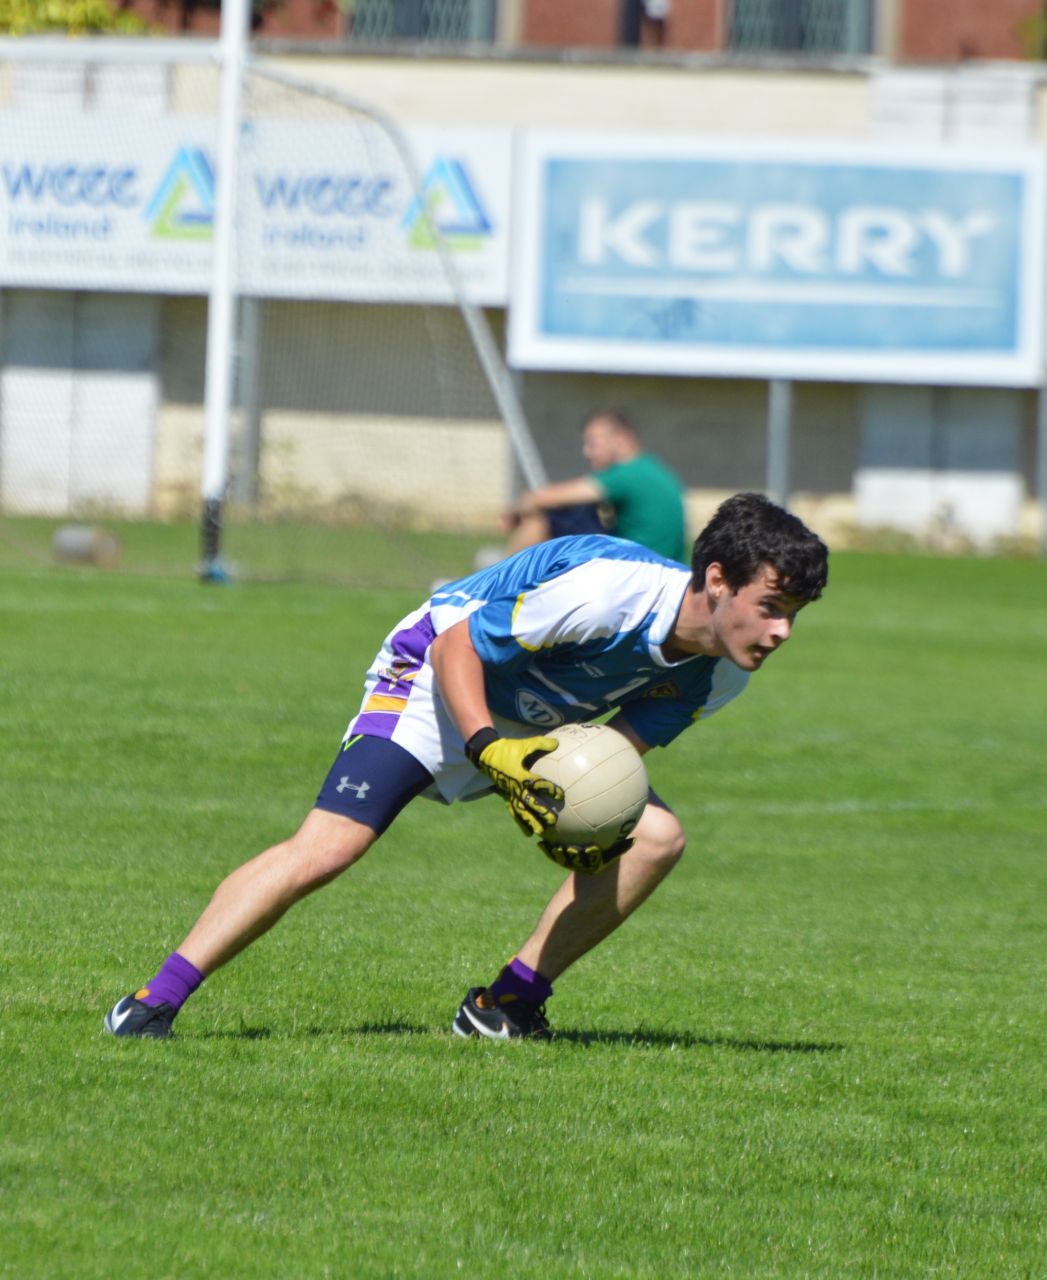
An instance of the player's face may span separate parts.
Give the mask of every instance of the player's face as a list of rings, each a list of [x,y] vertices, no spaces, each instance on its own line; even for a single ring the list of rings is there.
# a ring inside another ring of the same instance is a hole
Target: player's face
[[[731,590],[719,575],[719,565],[712,565],[706,582],[712,595],[712,615],[718,652],[746,671],[758,670],[769,656],[789,638],[796,616],[804,603],[779,589],[775,570],[765,565],[753,580],[735,592]]]
[[[613,424],[602,418],[595,418],[584,426],[582,442],[582,452],[590,468],[596,471],[608,468],[617,461],[618,432]]]

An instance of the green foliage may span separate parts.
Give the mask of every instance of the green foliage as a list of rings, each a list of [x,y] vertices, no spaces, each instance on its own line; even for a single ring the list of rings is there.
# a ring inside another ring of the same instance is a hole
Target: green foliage
[[[1043,854],[1047,612],[1040,563],[836,555],[829,590],[738,703],[649,760],[653,784],[675,805],[691,835],[682,866],[628,924],[560,981],[548,1011],[559,1038],[550,1045],[463,1043],[448,1024],[465,987],[488,979],[528,931],[560,876],[493,801],[445,808],[417,800],[358,868],[296,908],[272,933],[207,982],[180,1017],[174,1043],[119,1043],[100,1034],[104,1009],[155,970],[231,866],[292,830],[311,801],[356,702],[364,670],[388,626],[418,599],[413,592],[231,586],[54,569],[0,569],[0,1002],[0,1275],[26,1280],[231,1276],[483,1278],[724,1277],[1032,1280],[1047,1268],[1047,1145],[1044,1126],[1047,867]]]
[[[144,34],[149,30],[147,25],[134,11],[117,7],[105,0],[0,0],[0,33],[11,35],[23,35],[56,32],[78,35],[101,33],[132,35]]]
[[[1023,56],[1031,60],[1043,60],[1047,55],[1047,7],[1041,4],[1039,12],[1028,14],[1017,21],[1015,29]]]

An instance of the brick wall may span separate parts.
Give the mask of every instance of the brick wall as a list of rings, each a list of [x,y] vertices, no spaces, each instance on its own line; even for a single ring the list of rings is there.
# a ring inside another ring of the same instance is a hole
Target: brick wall
[[[726,0],[675,0],[666,27],[665,47],[697,51],[713,51],[721,49],[726,28],[725,19]]]
[[[266,4],[254,25],[255,34],[267,38],[299,38],[305,40],[338,39],[344,30],[344,19],[334,0],[281,0],[278,4]],[[220,9],[218,4],[195,4],[190,0],[130,0],[130,7],[152,26],[165,33],[188,32],[202,37],[217,38],[220,30]]]
[[[902,60],[1010,59],[1023,57],[1026,53],[1020,34],[1022,21],[1043,13],[1043,5],[1037,0],[904,0],[899,16],[897,57]]]
[[[588,0],[584,3],[566,3],[562,0],[527,0],[522,27],[522,40],[525,45],[563,47],[607,47],[617,45],[620,20],[620,0]]]
[[[1039,18],[1042,25],[1040,44],[1047,43],[1047,21],[1042,0],[897,0],[897,43],[893,55],[900,61],[954,61],[966,59],[1017,59],[1031,55],[1036,36],[1032,30],[1023,35],[1022,25]],[[559,0],[522,0],[520,37],[523,47],[612,49],[619,45],[624,0],[586,0],[582,3]],[[642,45],[682,51],[713,52],[722,48],[726,13],[731,0],[672,0],[670,14],[661,31],[653,24],[644,24]],[[335,0],[281,0],[265,7],[257,34],[268,38],[340,39],[345,25]],[[184,28],[198,35],[218,35],[219,9],[187,0],[130,0],[131,6],[153,25],[172,32]],[[873,0],[879,8],[886,0]]]
[[[524,45],[559,47],[613,47],[618,45],[622,19],[623,0],[589,0],[583,4],[568,4],[560,0],[526,0],[522,37]],[[672,0],[670,15],[661,30],[654,24],[644,24],[641,44],[651,46],[659,43],[667,49],[712,51],[715,47],[722,24],[718,15],[727,0]]]

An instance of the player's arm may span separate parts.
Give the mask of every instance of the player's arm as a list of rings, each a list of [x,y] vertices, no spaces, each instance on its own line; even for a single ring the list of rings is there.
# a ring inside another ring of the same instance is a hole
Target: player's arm
[[[527,516],[571,506],[604,502],[606,498],[604,491],[598,482],[591,476],[581,476],[565,481],[552,483],[524,493],[507,512],[507,518],[511,521],[518,521]]]
[[[481,729],[493,729],[493,718],[487,704],[485,691],[483,665],[471,639],[468,619],[464,619],[437,636],[430,647],[429,660],[436,676],[442,699],[466,743]]]
[[[485,773],[505,800],[512,816],[526,835],[540,834],[555,823],[556,812],[552,805],[563,801],[563,791],[555,784],[532,773],[530,767],[537,756],[556,749],[556,739],[541,737],[518,739],[501,737],[494,727],[485,692],[483,664],[474,647],[467,619],[457,623],[436,637],[430,649],[430,659],[444,703],[464,739],[466,754],[475,767]]]
[[[637,734],[623,714],[619,712],[607,722],[609,726],[624,736],[634,747],[641,756],[645,754],[653,748]]]

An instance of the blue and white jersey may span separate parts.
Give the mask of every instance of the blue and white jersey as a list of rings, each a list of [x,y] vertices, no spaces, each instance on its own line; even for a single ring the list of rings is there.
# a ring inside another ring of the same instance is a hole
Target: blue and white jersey
[[[694,656],[672,664],[663,656],[662,645],[668,640],[691,576],[687,569],[631,542],[598,534],[546,542],[447,587],[432,598],[431,609],[436,634],[468,615],[472,642],[484,664],[489,707],[499,715],[545,730],[566,722],[591,720],[620,707],[634,730],[649,746],[666,745],[701,714],[709,715],[743,690],[748,675],[726,660]]]
[[[462,781],[476,773],[464,758],[461,739],[444,708],[427,656],[433,638],[468,617],[473,645],[484,664],[487,701],[500,731],[518,736],[536,732],[553,734],[559,724],[592,720],[619,708],[638,737],[650,746],[665,746],[696,720],[712,714],[744,690],[749,676],[728,660],[695,655],[672,663],[663,654],[691,576],[686,568],[632,542],[600,534],[547,541],[444,587],[390,633],[370,672],[363,704],[347,733],[374,733],[397,741],[429,767],[446,799],[462,792],[447,774],[465,765]]]

